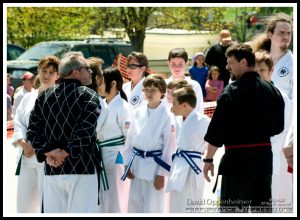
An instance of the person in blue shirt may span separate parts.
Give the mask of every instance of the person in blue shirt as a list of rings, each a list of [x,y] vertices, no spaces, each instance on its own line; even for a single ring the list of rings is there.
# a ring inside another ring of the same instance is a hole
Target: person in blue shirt
[[[205,84],[208,76],[209,68],[205,62],[205,57],[204,53],[200,52],[197,52],[193,57],[192,59],[194,64],[193,63],[193,67],[190,68],[189,71],[190,74],[192,79],[196,80],[200,85],[202,90],[204,101],[206,96]]]

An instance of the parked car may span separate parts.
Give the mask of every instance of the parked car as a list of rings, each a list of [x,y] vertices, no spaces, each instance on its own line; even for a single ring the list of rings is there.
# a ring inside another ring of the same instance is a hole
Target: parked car
[[[7,60],[14,60],[18,58],[21,54],[25,52],[25,49],[17,45],[13,44],[7,44]]]
[[[7,63],[7,71],[12,74],[12,86],[15,88],[22,84],[21,79],[24,71],[29,71],[37,75],[37,67],[39,60],[45,56],[50,55],[54,55],[60,58],[62,58],[64,54],[70,51],[81,51],[84,55],[85,59],[86,58],[93,56],[102,58],[104,61],[103,68],[105,68],[112,65],[115,57],[120,53],[126,56],[133,51],[132,45],[128,42],[116,40],[86,39],[87,40],[73,41],[47,41],[39,43],[30,48],[26,51],[19,57],[15,60],[9,61]]]

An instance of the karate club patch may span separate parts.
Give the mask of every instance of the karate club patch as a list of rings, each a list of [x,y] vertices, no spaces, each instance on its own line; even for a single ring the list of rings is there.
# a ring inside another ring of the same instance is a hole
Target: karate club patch
[[[278,71],[279,76],[282,77],[286,76],[289,72],[287,68],[285,67],[281,67]]]
[[[138,103],[140,98],[139,96],[133,96],[130,101],[131,104],[134,105]]]

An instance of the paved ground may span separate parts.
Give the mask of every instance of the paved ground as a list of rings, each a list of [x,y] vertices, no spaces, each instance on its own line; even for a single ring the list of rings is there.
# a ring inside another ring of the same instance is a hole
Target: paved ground
[[[16,162],[17,160],[18,149],[14,148],[12,144],[11,146],[10,140],[4,140],[3,153],[3,164],[4,162],[3,170],[3,188],[4,186],[3,195],[3,216],[20,216],[16,212],[16,203],[17,181],[17,177],[14,175],[17,164]],[[213,203],[217,201],[217,193],[212,194],[212,190],[214,185],[216,176],[212,179],[211,183],[205,182],[205,189],[204,196],[206,204],[209,203]],[[217,172],[218,162],[221,157],[223,153],[222,149],[217,151],[217,152],[214,158],[215,162],[216,160],[215,167],[215,173]],[[199,211],[191,209],[188,211],[197,213]],[[190,208],[194,208],[198,205],[191,205]],[[220,186],[220,177],[219,182],[218,186]]]
[[[16,214],[16,202],[17,182],[17,177],[14,175],[17,164],[16,162],[17,160],[18,149],[14,148],[10,143],[10,141],[4,141],[3,150],[3,188],[4,186],[3,195],[3,216],[12,216]]]

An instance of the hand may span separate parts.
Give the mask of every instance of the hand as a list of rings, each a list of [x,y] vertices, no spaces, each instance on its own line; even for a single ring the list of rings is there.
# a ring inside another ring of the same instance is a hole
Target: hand
[[[154,182],[154,186],[156,189],[157,190],[161,190],[164,186],[164,176],[156,175]]]
[[[46,161],[50,166],[52,166],[56,167],[61,166],[64,162],[66,157],[70,156],[69,155],[65,150],[62,150],[58,148],[46,153],[45,152],[46,158],[47,156]]]
[[[47,165],[48,163],[51,167],[52,166],[56,168],[60,166],[61,164],[62,166],[62,162],[55,161],[55,159],[49,156],[46,158]]]
[[[35,154],[35,152],[31,144],[27,142],[23,139],[22,139],[18,141],[18,145],[19,143],[20,145],[23,149],[24,150],[23,155],[28,158],[29,158]]]
[[[128,172],[127,178],[130,179],[134,179],[135,177],[134,173],[130,170]],[[127,166],[125,166],[125,171],[127,168]]]
[[[288,166],[292,168],[293,168],[293,157],[291,157],[287,159]]]
[[[204,178],[209,182],[211,181],[210,177],[208,175],[208,171],[212,172],[211,173],[211,176],[214,176],[214,164],[212,163],[204,163],[203,172]]]
[[[289,157],[293,156],[293,147],[289,145],[281,150],[283,151],[283,152],[286,159],[291,158]]]

